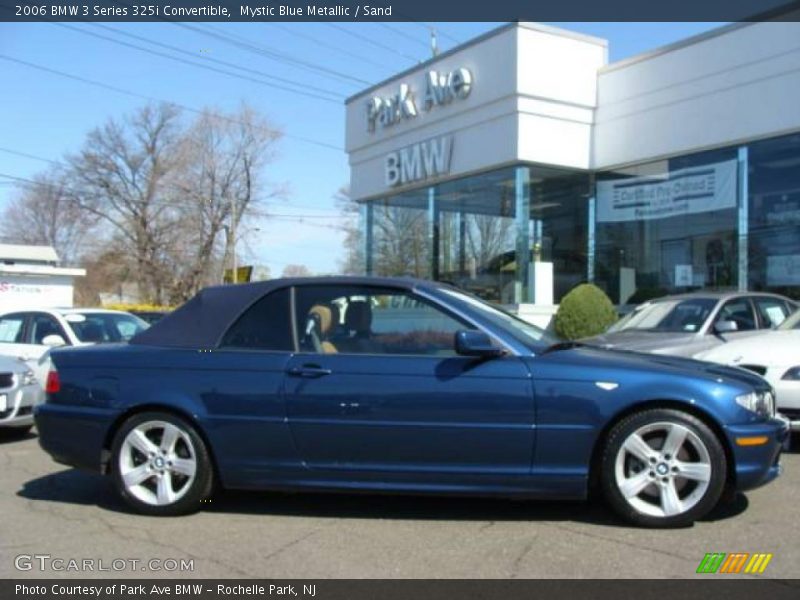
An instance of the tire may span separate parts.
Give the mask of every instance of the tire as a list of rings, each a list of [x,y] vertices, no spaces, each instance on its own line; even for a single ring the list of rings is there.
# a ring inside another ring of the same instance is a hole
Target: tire
[[[601,485],[605,499],[620,516],[635,525],[660,528],[689,526],[712,510],[721,499],[727,478],[727,463],[724,448],[715,433],[701,420],[690,414],[675,409],[649,409],[628,416],[613,427],[608,434],[604,447],[601,463]]]
[[[201,506],[201,502],[210,496],[214,481],[214,469],[207,446],[194,427],[185,420],[172,414],[163,412],[147,412],[134,415],[123,423],[115,435],[112,446],[111,471],[115,486],[124,500],[139,513],[157,516],[171,516],[189,514],[197,511]]]

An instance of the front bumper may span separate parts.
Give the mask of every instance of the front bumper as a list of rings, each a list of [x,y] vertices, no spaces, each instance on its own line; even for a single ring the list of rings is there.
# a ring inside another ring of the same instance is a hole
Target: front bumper
[[[6,409],[0,412],[0,428],[25,427],[31,426],[34,422],[33,414],[34,408],[44,402],[44,393],[41,387],[37,382],[29,385],[20,385],[5,389],[0,390],[0,394],[6,395]]]
[[[786,444],[790,434],[789,422],[783,418],[777,417],[767,421],[743,425],[736,425],[726,426],[726,431],[734,457],[735,469],[735,486],[738,491],[745,491],[759,487],[773,480],[781,473],[780,456],[782,450]],[[761,439],[766,438],[763,442],[751,445],[742,445],[744,442]]]

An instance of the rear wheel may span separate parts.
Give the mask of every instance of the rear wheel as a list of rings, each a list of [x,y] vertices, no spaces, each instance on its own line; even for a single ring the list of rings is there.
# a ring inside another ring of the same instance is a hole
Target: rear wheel
[[[206,445],[193,427],[184,420],[169,413],[149,412],[135,415],[123,423],[115,436],[112,451],[112,472],[116,487],[125,501],[138,511],[149,515],[175,515],[191,513],[199,509],[201,501],[210,495],[213,483],[213,468]]]
[[[678,410],[666,409],[653,409],[637,413],[621,421],[609,432],[602,459],[602,485],[605,497],[617,513],[635,524],[653,527],[675,527],[689,525],[709,512],[719,501],[724,490],[727,466],[724,449],[714,432],[698,418]]]

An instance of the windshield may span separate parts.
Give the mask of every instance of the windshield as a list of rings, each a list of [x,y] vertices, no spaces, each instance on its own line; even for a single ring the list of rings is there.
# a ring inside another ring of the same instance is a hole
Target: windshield
[[[535,351],[539,351],[560,341],[544,330],[504,310],[497,306],[484,301],[477,297],[467,293],[448,289],[440,289],[441,292],[464,303],[468,304],[470,308],[478,312],[484,320],[508,333],[518,341]]]
[[[674,332],[693,333],[699,331],[712,312],[717,303],[717,299],[707,298],[692,298],[661,301],[643,305],[636,309],[610,328],[607,332],[629,331]]]
[[[133,315],[122,313],[88,313],[71,313],[65,317],[76,337],[82,342],[100,343],[121,342],[127,341],[136,334],[148,328],[148,324],[144,321]]]
[[[800,310],[797,310],[782,323],[777,329],[780,330],[800,330]]]

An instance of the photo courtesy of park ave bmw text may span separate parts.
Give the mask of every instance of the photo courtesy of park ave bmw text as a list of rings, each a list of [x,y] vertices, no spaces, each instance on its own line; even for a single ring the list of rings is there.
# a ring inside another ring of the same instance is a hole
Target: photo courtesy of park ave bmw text
[[[800,4],[788,0],[684,1],[660,6],[629,1],[329,2],[23,0],[0,6],[0,69],[5,83],[0,126],[0,598],[358,599],[363,598],[617,598],[622,595],[789,600],[800,590]]]

